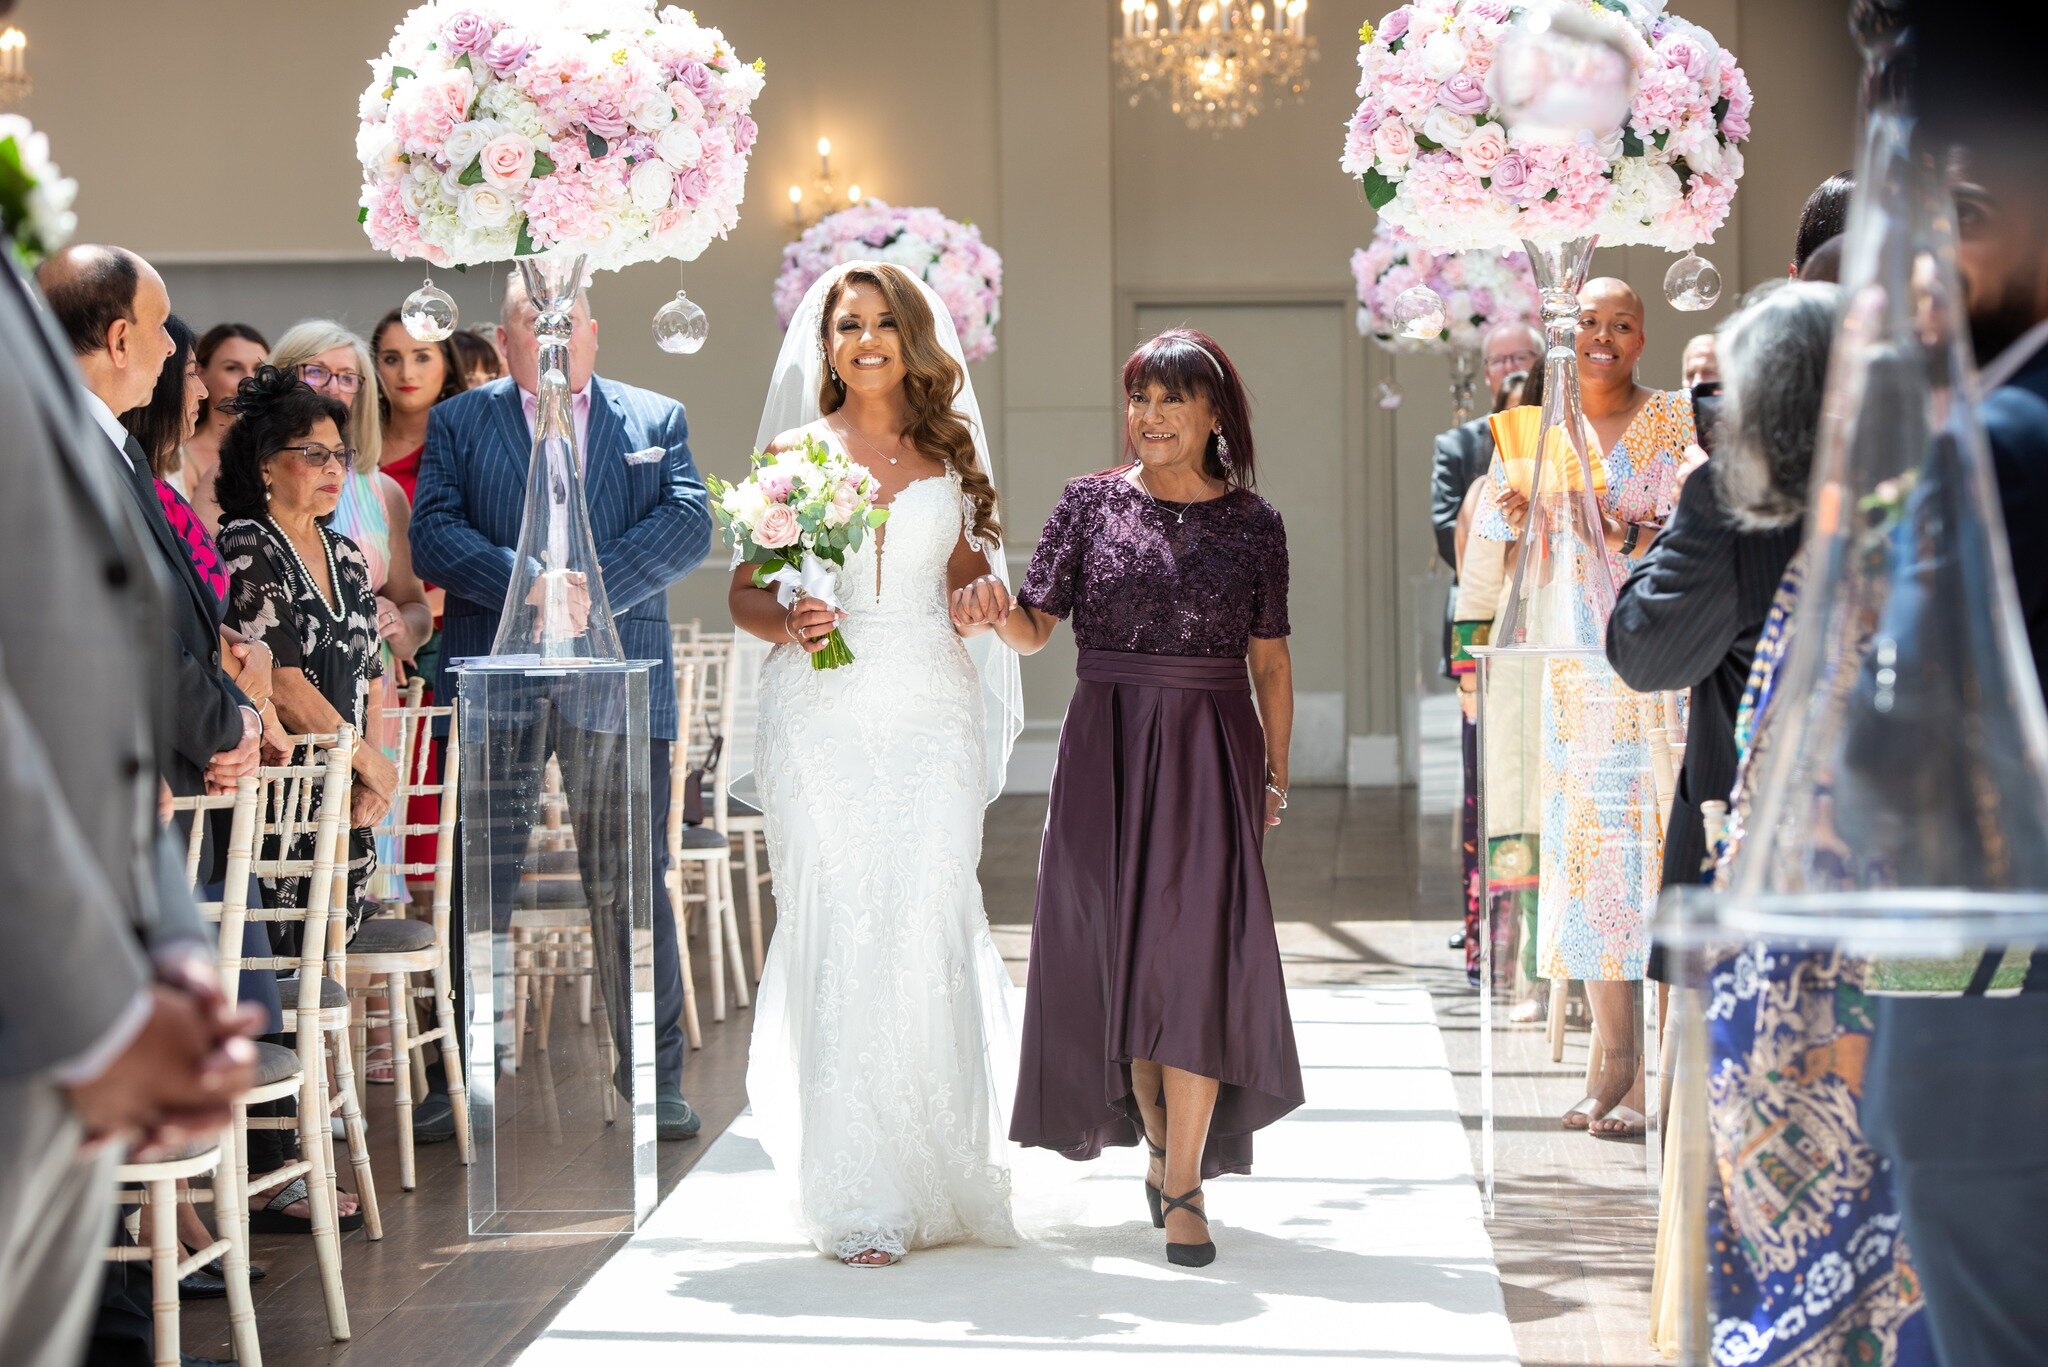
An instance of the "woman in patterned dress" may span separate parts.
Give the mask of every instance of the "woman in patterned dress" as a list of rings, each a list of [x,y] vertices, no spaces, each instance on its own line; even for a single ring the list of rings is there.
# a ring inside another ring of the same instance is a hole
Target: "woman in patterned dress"
[[[1583,981],[1605,1060],[1591,1094],[1564,1114],[1563,1125],[1605,1138],[1629,1138],[1644,1133],[1636,1001],[1648,954],[1648,922],[1660,887],[1663,819],[1651,767],[1661,723],[1655,698],[1626,690],[1603,661],[1554,656],[1544,662],[1537,971],[1542,977]],[[1598,494],[1613,581],[1617,587],[1656,534],[1675,501],[1679,467],[1696,438],[1689,393],[1645,389],[1633,374],[1646,341],[1642,298],[1622,280],[1601,277],[1583,287],[1576,345],[1583,410],[1600,457],[1606,487]],[[1474,535],[1505,542],[1518,539],[1528,499],[1511,486],[1498,455],[1490,473],[1498,499],[1478,518]]]

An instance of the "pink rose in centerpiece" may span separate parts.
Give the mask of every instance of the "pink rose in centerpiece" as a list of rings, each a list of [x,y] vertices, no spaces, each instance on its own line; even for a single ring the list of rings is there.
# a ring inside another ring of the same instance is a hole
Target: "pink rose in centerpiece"
[[[533,142],[522,134],[508,133],[491,140],[480,153],[482,174],[492,184],[502,190],[515,189],[529,181],[535,164],[535,148]]]
[[[1453,76],[1439,88],[1437,98],[1439,105],[1455,114],[1475,116],[1487,110],[1491,103],[1491,97],[1482,80],[1468,71]]]
[[[1525,191],[1529,173],[1526,159],[1518,152],[1510,150],[1495,165],[1490,175],[1491,187],[1495,192],[1512,201],[1521,199]]]
[[[474,10],[460,10],[453,15],[443,24],[441,40],[447,51],[457,56],[484,51],[490,43],[495,33],[495,25],[488,19]]]
[[[1489,122],[1476,129],[1459,150],[1465,166],[1476,176],[1484,178],[1491,177],[1508,154],[1509,146],[1507,135],[1500,124]]]
[[[512,74],[532,55],[537,45],[531,36],[517,29],[505,28],[492,37],[481,53],[483,62],[497,78],[502,79]]]
[[[587,98],[581,106],[582,122],[589,131],[608,141],[623,137],[631,126],[625,108],[615,95],[600,92]]]
[[[1374,135],[1374,148],[1379,160],[1398,170],[1412,160],[1416,150],[1416,145],[1413,132],[1404,121],[1390,120],[1381,125]]]
[[[1388,44],[1405,36],[1410,28],[1412,6],[1404,6],[1387,15],[1376,28],[1376,38]]]
[[[770,506],[757,521],[753,529],[752,538],[759,547],[772,550],[785,548],[796,543],[801,538],[802,528],[796,512],[786,504],[777,503]]]
[[[406,151],[417,155],[432,155],[466,118],[469,106],[476,93],[472,73],[458,67],[447,71],[408,80],[394,93],[388,118],[391,133]]]

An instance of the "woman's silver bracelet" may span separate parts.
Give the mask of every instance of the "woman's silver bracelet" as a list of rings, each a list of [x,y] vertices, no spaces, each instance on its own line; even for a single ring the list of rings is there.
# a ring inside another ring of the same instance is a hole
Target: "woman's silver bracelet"
[[[1265,790],[1276,795],[1280,798],[1280,810],[1286,810],[1288,805],[1288,794],[1286,789],[1268,781],[1265,785]]]

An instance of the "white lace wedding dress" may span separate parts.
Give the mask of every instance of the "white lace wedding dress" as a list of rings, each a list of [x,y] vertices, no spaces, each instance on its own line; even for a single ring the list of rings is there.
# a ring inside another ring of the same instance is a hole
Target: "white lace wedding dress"
[[[837,575],[844,634],[855,660],[836,670],[817,671],[795,646],[777,647],[763,668],[755,771],[775,883],[777,923],[758,996],[747,1087],[764,1142],[780,1171],[795,1178],[805,1232],[821,1251],[843,1257],[873,1248],[895,1253],[962,1240],[1014,1244],[1009,1174],[1001,1158],[1003,1080],[1011,1069],[1005,970],[990,936],[978,881],[986,776],[982,688],[946,613],[947,565],[964,525],[959,478],[947,475],[912,482],[897,495],[882,538],[871,538]]]

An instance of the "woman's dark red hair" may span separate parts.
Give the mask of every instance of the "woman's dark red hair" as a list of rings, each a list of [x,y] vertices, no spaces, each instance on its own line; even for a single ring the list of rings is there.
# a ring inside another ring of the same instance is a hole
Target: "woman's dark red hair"
[[[1194,328],[1173,328],[1138,346],[1124,365],[1122,377],[1126,399],[1156,383],[1171,392],[1200,395],[1207,400],[1216,415],[1227,450],[1227,462],[1222,456],[1217,434],[1211,433],[1205,452],[1204,471],[1233,488],[1255,488],[1255,454],[1249,418],[1249,397],[1235,365],[1213,338]],[[1127,428],[1125,458],[1137,459]]]

